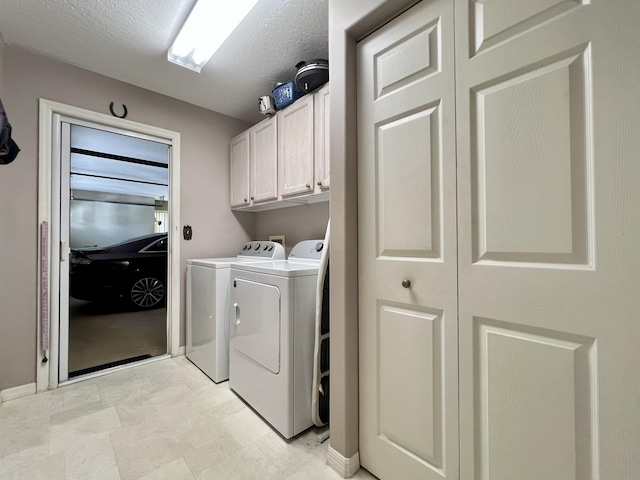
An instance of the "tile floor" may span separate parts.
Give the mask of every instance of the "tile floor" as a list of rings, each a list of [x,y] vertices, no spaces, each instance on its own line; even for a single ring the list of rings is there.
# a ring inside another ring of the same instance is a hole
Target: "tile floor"
[[[314,428],[287,443],[229,389],[227,382],[217,385],[212,382],[184,357],[162,360],[60,388],[56,390],[0,404],[0,480],[119,480],[250,480],[254,479],[334,480],[342,478],[325,463],[329,440],[319,445]],[[375,480],[373,476],[361,468],[354,478],[361,480]]]

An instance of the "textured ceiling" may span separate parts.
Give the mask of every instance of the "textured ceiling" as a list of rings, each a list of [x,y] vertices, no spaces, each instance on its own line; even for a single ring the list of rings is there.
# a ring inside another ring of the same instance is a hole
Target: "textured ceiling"
[[[269,94],[275,82],[293,80],[297,61],[328,57],[327,33],[328,27],[327,0],[261,0],[207,64],[199,74],[166,61],[166,53],[195,0],[0,0],[0,32],[5,45],[17,45],[76,66],[253,123],[262,118],[257,109],[259,95]],[[210,0],[219,2],[222,10],[227,0]]]

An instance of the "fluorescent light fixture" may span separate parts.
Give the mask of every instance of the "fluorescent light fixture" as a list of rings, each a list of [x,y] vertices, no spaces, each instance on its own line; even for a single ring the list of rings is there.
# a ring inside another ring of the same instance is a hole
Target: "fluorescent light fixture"
[[[185,22],[168,52],[167,59],[172,62],[195,71],[199,73],[203,67],[232,32],[255,5],[258,0],[197,0]]]

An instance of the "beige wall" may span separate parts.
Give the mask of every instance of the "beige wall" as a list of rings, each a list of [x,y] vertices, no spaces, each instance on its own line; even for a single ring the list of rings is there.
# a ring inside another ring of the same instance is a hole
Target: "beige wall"
[[[324,239],[329,215],[329,202],[324,202],[308,205],[304,205],[255,213],[256,217],[256,240],[268,240],[270,235],[285,235],[286,251],[287,255],[295,244],[303,240]]]
[[[411,0],[329,0],[329,62],[331,66],[331,208],[331,368],[331,431],[330,446],[345,458],[350,458],[358,452],[358,319],[357,258],[357,162],[355,45],[357,41],[417,1]]]
[[[0,37],[0,98],[2,97],[3,89],[3,67],[4,47],[5,49],[1,36]]]
[[[109,114],[109,105],[112,101],[118,106],[125,103],[129,112],[127,119],[175,131],[181,132],[181,223],[193,226],[193,240],[181,243],[182,268],[186,258],[235,254],[238,245],[255,236],[254,217],[250,214],[232,214],[228,206],[228,139],[249,126],[240,121],[13,47],[6,45],[0,67],[2,99],[9,113],[14,138],[22,150],[12,164],[0,168],[0,390],[35,382],[37,279],[37,193],[38,99],[43,98],[94,111]],[[181,344],[184,345],[184,301],[182,303]]]

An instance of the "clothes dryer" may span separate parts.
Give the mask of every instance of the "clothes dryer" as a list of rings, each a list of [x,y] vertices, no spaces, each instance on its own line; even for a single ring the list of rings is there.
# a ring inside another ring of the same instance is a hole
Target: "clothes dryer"
[[[229,376],[229,323],[230,267],[232,263],[244,264],[261,262],[285,258],[284,247],[276,242],[255,241],[244,244],[237,257],[194,259],[187,260],[186,293],[186,357],[216,383],[227,380]]]
[[[324,240],[309,240],[297,244],[292,250],[288,260],[273,261],[250,264],[233,263],[231,269],[230,354],[229,375],[230,387],[279,432],[286,438],[291,438],[314,424],[311,416],[316,299],[316,285],[321,256],[324,245]]]

